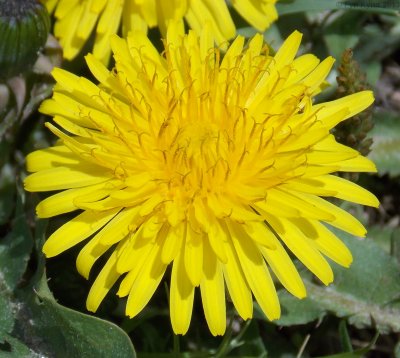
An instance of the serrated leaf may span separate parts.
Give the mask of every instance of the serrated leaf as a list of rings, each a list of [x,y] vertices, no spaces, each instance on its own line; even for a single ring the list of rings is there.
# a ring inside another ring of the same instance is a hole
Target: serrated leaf
[[[353,253],[354,261],[349,270],[334,266],[335,279],[334,284],[328,287],[323,287],[310,282],[306,283],[308,294],[311,300],[321,308],[333,312],[340,317],[348,317],[348,322],[358,328],[376,326],[379,332],[386,333],[391,331],[400,332],[400,310],[391,307],[391,303],[399,299],[400,285],[398,278],[400,274],[400,263],[384,251],[370,239],[360,240],[345,234],[338,234]]]
[[[400,175],[400,117],[396,114],[388,112],[382,112],[376,114],[374,117],[375,126],[370,133],[373,139],[373,144],[371,148],[371,152],[368,157],[373,160],[377,166],[379,174],[388,174],[392,176]]]
[[[386,11],[384,10],[392,10],[397,11],[400,7],[400,1],[398,0],[381,0],[378,2],[371,1],[353,0],[342,0],[339,2],[339,6],[348,9],[369,9],[373,10],[373,9]]]
[[[389,14],[392,14],[398,11],[399,6],[398,1],[384,0],[379,2],[380,5],[374,6],[373,2],[354,0],[344,0],[340,1],[324,0],[289,0],[278,2],[276,5],[279,15],[291,14],[296,13],[314,11],[337,10],[359,10]]]

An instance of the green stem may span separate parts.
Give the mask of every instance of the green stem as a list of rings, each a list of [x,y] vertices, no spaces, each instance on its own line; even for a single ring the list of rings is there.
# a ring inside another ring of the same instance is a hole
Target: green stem
[[[229,347],[231,336],[232,338],[233,330],[233,317],[232,317],[227,328],[227,330],[225,334],[221,344],[219,348],[214,357],[216,358],[220,358],[224,356]]]
[[[219,349],[214,357],[216,358],[220,358],[226,356],[232,349],[236,348],[239,344],[238,344],[247,330],[251,323],[251,320],[246,321],[245,325],[244,326],[235,338],[231,340],[233,332],[232,326],[233,324],[233,319],[232,319],[225,335],[222,343],[221,344]]]
[[[177,358],[180,356],[180,339],[179,335],[174,334],[173,344],[174,350],[173,348],[174,357]]]

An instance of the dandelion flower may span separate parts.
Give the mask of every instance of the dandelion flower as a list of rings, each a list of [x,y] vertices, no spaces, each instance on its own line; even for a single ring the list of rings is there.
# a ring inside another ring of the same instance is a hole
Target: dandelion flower
[[[117,33],[122,22],[122,35],[126,36],[130,30],[153,28],[158,26],[164,35],[169,21],[181,21],[182,26],[184,18],[191,28],[199,33],[207,22],[211,23],[212,35],[218,44],[234,37],[236,31],[225,0],[111,0],[41,0],[46,4],[49,11],[55,14],[56,22],[54,31],[64,50],[64,58],[73,59],[80,51],[94,29],[96,33],[94,42],[93,54],[105,63],[108,61],[110,53],[110,35]],[[264,31],[271,23],[277,19],[277,12],[275,8],[275,0],[231,0],[232,6],[254,27],[260,31]]]
[[[54,257],[87,239],[77,258],[77,270],[87,278],[95,261],[108,251],[111,255],[92,285],[87,301],[88,310],[95,311],[112,286],[119,280],[118,296],[127,297],[126,314],[133,318],[147,305],[170,264],[170,315],[174,333],[185,334],[190,324],[194,294],[198,286],[206,319],[212,335],[222,335],[226,329],[225,286],[239,315],[244,319],[252,318],[253,296],[269,320],[280,318],[280,309],[274,278],[296,297],[306,297],[305,287],[288,253],[292,253],[326,285],[332,282],[333,274],[326,257],[345,267],[350,265],[353,257],[345,245],[329,230],[330,225],[357,236],[366,235],[363,225],[348,213],[323,197],[332,197],[370,206],[379,206],[376,197],[362,187],[332,174],[339,171],[374,172],[374,164],[354,150],[336,142],[330,131],[335,125],[368,107],[373,101],[372,92],[364,91],[327,103],[313,104],[313,97],[318,93],[334,61],[330,56],[321,62],[310,53],[296,57],[302,34],[293,32],[274,56],[270,55],[261,34],[254,36],[245,47],[242,36],[235,38],[222,59],[207,28],[199,35],[192,31],[185,36],[178,26],[171,22],[166,38],[164,54],[160,55],[142,31],[134,32],[125,40],[114,35],[111,42],[116,64],[111,72],[91,54],[86,57],[87,65],[100,84],[57,68],[52,72],[57,82],[53,97],[42,104],[41,112],[54,117],[55,124],[45,124],[59,139],[55,146],[33,152],[27,156],[27,170],[32,173],[25,180],[25,189],[34,192],[59,191],[37,204],[37,216],[44,218],[78,210],[79,214],[54,232],[44,244],[43,251],[47,257]]]

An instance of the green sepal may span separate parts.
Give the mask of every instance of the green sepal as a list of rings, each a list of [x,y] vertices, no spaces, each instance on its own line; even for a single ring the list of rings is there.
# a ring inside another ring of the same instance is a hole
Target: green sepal
[[[46,42],[50,26],[50,19],[46,7],[36,0],[0,0],[0,79],[4,79],[12,77],[28,71],[33,65]]]

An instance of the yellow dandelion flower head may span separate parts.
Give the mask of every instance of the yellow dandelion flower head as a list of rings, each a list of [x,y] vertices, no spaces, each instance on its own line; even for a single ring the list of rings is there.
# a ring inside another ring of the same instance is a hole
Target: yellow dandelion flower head
[[[148,27],[152,28],[158,26],[164,35],[169,21],[180,21],[182,27],[184,18],[189,26],[199,33],[208,21],[211,26],[211,32],[215,40],[219,44],[234,37],[236,30],[225,0],[91,0],[41,0],[47,7],[50,12],[54,12],[56,20],[54,31],[64,50],[64,58],[73,59],[81,50],[93,31],[95,31],[93,54],[105,63],[109,60],[110,50],[110,36],[117,33],[121,24],[124,37],[131,31],[139,29],[146,31]],[[260,31],[264,31],[278,16],[275,6],[276,0],[232,0],[231,4],[242,17],[254,27]]]
[[[244,319],[252,318],[253,296],[270,320],[280,317],[280,307],[272,275],[293,295],[301,298],[306,295],[305,287],[287,251],[291,252],[326,285],[333,281],[333,273],[325,257],[347,267],[353,259],[348,249],[329,229],[329,225],[358,236],[365,236],[363,225],[347,212],[322,197],[333,197],[371,206],[379,206],[376,197],[358,185],[331,174],[338,171],[375,171],[374,164],[354,150],[336,142],[330,131],[338,123],[360,112],[373,102],[372,92],[365,91],[333,101],[314,105],[312,99],[319,91],[333,64],[331,56],[320,62],[312,53],[296,57],[301,38],[300,32],[293,32],[274,56],[269,55],[261,34],[255,35],[245,47],[243,36],[236,37],[222,59],[208,28],[199,36],[192,32],[185,35],[171,22],[165,42],[165,51],[161,56],[142,31],[134,32],[125,40],[113,35],[111,44],[116,64],[111,72],[91,54],[85,58],[99,85],[61,69],[55,69],[53,74],[57,82],[53,97],[42,104],[41,111],[54,117],[56,125],[45,124],[60,139],[55,146],[33,152],[27,156],[27,169],[32,173],[24,180],[27,191],[60,191],[38,203],[37,214],[43,218],[78,210],[79,214],[53,233],[42,248],[46,256],[52,257],[88,239],[77,259],[77,270],[86,278],[97,259],[108,251],[113,252],[94,282],[87,299],[87,309],[95,311],[112,286],[121,278],[118,295],[127,298],[126,314],[132,318],[145,307],[159,284],[168,266],[172,266],[170,281],[170,315],[174,333],[185,334],[190,324],[195,288],[199,287],[206,320],[213,335],[223,334],[226,328],[225,285],[239,315]]]

